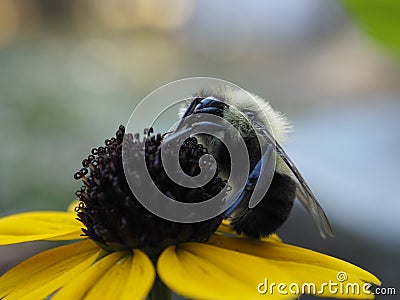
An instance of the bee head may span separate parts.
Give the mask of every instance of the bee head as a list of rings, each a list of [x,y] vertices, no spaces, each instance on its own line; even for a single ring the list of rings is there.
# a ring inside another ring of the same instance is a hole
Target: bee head
[[[253,168],[260,158],[260,146],[257,137],[257,135],[251,123],[251,117],[244,112],[239,111],[238,109],[229,103],[223,98],[220,100],[212,96],[208,96],[206,97],[198,97],[194,98],[185,111],[182,116],[182,122],[178,126],[177,131],[185,127],[183,119],[192,115],[209,114],[222,118],[231,124],[235,129],[235,131],[229,133],[234,138],[243,140],[250,153],[249,157],[250,161],[250,168]],[[216,136],[225,134],[224,129],[213,136],[201,134],[196,135],[209,150],[211,154],[216,155],[222,162],[226,169],[230,169],[229,152],[225,145]],[[208,120],[206,119],[198,123],[199,126],[203,125],[207,126]],[[221,172],[225,174],[226,172]]]
[[[215,115],[221,117],[223,117],[224,113],[224,110],[228,109],[230,107],[222,101],[219,100],[213,97],[195,97],[190,104],[185,110],[182,116],[182,118],[195,114],[206,113]]]
[[[182,119],[191,115],[207,113],[205,114],[211,114],[223,118],[232,124],[240,133],[244,138],[249,134],[251,126],[249,119],[250,115],[245,114],[241,112],[233,106],[222,101],[212,96],[206,97],[198,97],[194,98],[183,114]]]

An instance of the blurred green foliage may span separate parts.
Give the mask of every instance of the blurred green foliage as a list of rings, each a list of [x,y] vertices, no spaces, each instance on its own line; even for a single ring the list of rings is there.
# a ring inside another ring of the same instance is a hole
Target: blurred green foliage
[[[370,0],[366,1],[354,0],[340,0],[348,10],[352,16],[364,31],[385,47],[400,56],[400,1],[396,0]]]

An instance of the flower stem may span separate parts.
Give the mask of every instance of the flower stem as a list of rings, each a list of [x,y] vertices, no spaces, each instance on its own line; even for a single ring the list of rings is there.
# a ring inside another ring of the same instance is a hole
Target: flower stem
[[[154,283],[152,288],[148,297],[148,300],[171,300],[171,290],[162,282],[158,276],[157,276]]]

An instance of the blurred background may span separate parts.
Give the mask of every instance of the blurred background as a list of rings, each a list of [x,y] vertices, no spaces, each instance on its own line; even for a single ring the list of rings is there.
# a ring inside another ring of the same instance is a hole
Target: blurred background
[[[312,222],[301,207],[296,208],[281,233],[286,242],[321,251],[350,261],[375,273],[386,287],[395,286],[399,294],[400,262],[400,156],[400,24],[400,5],[395,1],[333,1],[305,0],[301,1],[175,0],[92,0],[40,0],[30,1],[0,0],[0,215],[39,209],[63,210],[74,198],[74,191],[81,185],[73,179],[73,173],[80,168],[80,161],[89,154],[90,149],[114,134],[120,124],[125,124],[138,101],[154,89],[171,81],[192,76],[216,77],[230,81],[269,100],[275,108],[285,113],[293,123],[294,131],[286,146],[287,151],[302,172],[329,216],[335,232],[335,239],[322,240]],[[22,259],[51,245],[45,243],[31,243],[0,248],[0,274]]]

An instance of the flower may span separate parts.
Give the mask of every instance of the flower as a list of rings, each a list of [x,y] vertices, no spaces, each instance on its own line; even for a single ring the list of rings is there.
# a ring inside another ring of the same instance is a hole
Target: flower
[[[84,186],[76,193],[79,200],[71,204],[66,212],[47,211],[29,212],[12,215],[0,219],[0,245],[13,244],[40,240],[53,241],[73,241],[66,245],[42,252],[24,261],[0,277],[0,298],[5,300],[18,299],[82,299],[168,299],[169,290],[186,297],[198,299],[294,299],[304,292],[326,297],[368,299],[374,295],[362,287],[367,283],[379,285],[380,281],[372,274],[343,260],[284,243],[274,234],[262,239],[250,239],[231,231],[228,222],[219,217],[193,224],[181,224],[162,219],[145,210],[134,197],[126,183],[121,164],[121,146],[123,142],[124,128],[120,127],[115,138],[105,141],[106,146],[93,149],[91,155],[81,163],[85,167],[75,174],[76,179],[82,179]],[[216,176],[204,187],[189,191],[171,184],[161,170],[158,160],[161,136],[149,136],[146,140],[146,159],[149,171],[161,190],[179,200],[185,201],[189,192],[191,201],[198,201],[210,198],[223,187],[224,181]],[[182,148],[180,155],[181,167],[192,176],[198,172],[198,158],[207,150],[199,145],[195,139],[190,139]],[[137,136],[127,135],[133,147],[144,148]],[[361,288],[353,291],[337,289],[346,282]],[[328,288],[328,282],[336,285],[337,291]]]

